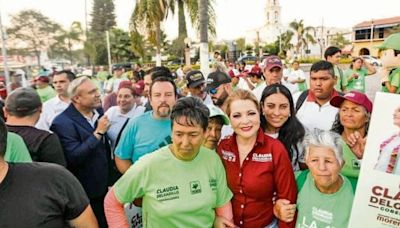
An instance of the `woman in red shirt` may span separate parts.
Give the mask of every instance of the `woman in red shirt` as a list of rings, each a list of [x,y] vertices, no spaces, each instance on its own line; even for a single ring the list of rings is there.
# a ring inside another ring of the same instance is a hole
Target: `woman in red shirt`
[[[222,140],[218,147],[217,151],[223,162],[227,175],[228,185],[234,195],[232,201],[234,220],[235,224],[241,227],[285,227],[294,227],[294,222],[288,223],[276,219],[273,214],[273,204],[275,199],[288,199],[292,205],[296,202],[297,190],[292,167],[285,147],[277,140],[265,135],[260,125],[260,109],[258,101],[250,91],[241,90],[237,90],[230,95],[226,101],[226,112],[230,119],[234,134],[231,136]],[[294,207],[292,213],[296,213]]]

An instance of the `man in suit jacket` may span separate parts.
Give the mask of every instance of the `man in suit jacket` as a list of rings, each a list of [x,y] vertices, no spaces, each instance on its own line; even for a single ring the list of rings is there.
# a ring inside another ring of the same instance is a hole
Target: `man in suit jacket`
[[[78,179],[84,188],[90,200],[91,205],[99,223],[100,227],[106,227],[106,223],[103,206],[104,197],[107,191],[108,171],[108,165],[110,157],[107,140],[105,134],[110,126],[110,121],[102,113],[100,94],[95,84],[88,77],[79,77],[70,83],[68,90],[71,99],[71,103],[65,111],[55,118],[50,129],[58,135],[64,151],[67,162],[67,167]]]

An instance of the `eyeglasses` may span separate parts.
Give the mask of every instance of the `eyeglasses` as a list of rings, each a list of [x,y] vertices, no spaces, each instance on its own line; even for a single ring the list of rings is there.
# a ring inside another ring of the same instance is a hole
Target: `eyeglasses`
[[[218,92],[218,88],[220,87],[215,87],[217,88],[214,88],[210,90],[209,91],[210,94],[214,95]]]

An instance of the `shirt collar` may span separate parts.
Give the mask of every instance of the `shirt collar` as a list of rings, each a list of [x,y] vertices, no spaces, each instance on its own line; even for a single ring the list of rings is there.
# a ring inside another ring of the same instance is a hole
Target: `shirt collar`
[[[312,102],[316,102],[316,98],[314,93],[310,90],[309,89],[309,93],[307,97],[307,101]],[[331,99],[336,96],[339,96],[339,93],[335,90],[334,89],[330,97],[330,99]]]

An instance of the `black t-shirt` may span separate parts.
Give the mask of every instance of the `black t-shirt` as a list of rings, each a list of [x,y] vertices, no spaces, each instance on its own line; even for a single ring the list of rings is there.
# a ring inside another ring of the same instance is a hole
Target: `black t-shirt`
[[[61,144],[57,135],[31,126],[23,126],[7,125],[8,130],[21,136],[26,144],[30,154],[33,161],[40,162],[56,163],[65,167],[66,166],[66,162],[63,150]]]
[[[17,164],[9,163],[9,169],[4,179],[0,184],[0,227],[4,228],[11,227],[39,227],[43,228],[64,227],[68,227],[67,221],[77,218],[89,205],[89,201],[84,190],[77,179],[66,169],[56,164],[40,163],[23,163]]]

